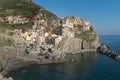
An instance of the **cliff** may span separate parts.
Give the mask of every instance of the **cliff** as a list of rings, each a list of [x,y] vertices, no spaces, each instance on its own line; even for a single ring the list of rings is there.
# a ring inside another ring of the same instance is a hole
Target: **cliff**
[[[84,24],[88,21],[83,21],[82,25],[81,23],[76,24],[73,22],[73,26],[74,27],[70,28],[70,30],[67,28],[68,29],[64,28],[63,31],[63,38],[59,46],[61,51],[65,52],[69,52],[84,51],[96,51],[96,50],[100,45],[99,39],[97,34],[94,30],[92,26],[91,27],[90,23]],[[74,19],[76,18],[74,17],[72,17],[72,22],[73,20]],[[71,18],[71,17],[68,18],[70,18],[69,21]],[[83,20],[78,20],[81,21]]]
[[[68,52],[66,53],[70,52],[68,53],[75,52],[88,51],[96,51],[96,49],[100,46],[100,42],[99,44],[98,40],[93,41],[89,42],[90,41],[83,40],[79,38],[71,38],[67,39],[65,41],[61,42],[61,43],[60,47],[63,52]]]
[[[14,47],[10,46],[3,46],[5,47],[0,47],[0,80],[13,80],[11,77],[7,78],[4,77],[3,74],[6,75],[7,72],[5,68],[7,68],[5,67],[9,68],[8,65],[11,61],[11,60],[16,59],[17,55],[17,53],[18,53],[20,49],[15,49]]]

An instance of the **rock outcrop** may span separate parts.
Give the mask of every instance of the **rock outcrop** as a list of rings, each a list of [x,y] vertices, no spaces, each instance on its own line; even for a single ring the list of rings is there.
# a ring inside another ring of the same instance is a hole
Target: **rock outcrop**
[[[17,57],[17,53],[19,53],[20,49],[14,48],[16,47],[8,46],[10,47],[6,46],[4,47],[0,47],[0,72],[2,72],[11,60],[15,59]]]
[[[100,45],[100,44],[97,40],[90,42],[85,41],[79,38],[70,38],[66,40],[61,43],[61,47],[60,47],[63,52],[72,52],[74,51],[87,50],[85,51],[89,50],[87,51],[92,50],[96,50]]]
[[[70,52],[83,51],[81,50],[88,51],[96,51],[96,50],[100,45],[99,39],[97,35],[93,30],[93,28],[91,31],[91,29],[87,31],[84,31],[81,26],[77,26],[77,28],[82,28],[80,29],[75,29],[75,26],[72,31],[66,33],[66,31],[63,31],[63,38],[58,47],[60,47],[61,51],[66,52]],[[70,33],[70,35],[67,34]]]
[[[120,62],[120,55],[116,52],[110,50],[109,47],[110,46],[102,45],[98,47],[97,50],[98,52],[106,55],[119,62]]]
[[[64,57],[64,55],[63,57],[61,53],[60,56],[52,54],[46,51],[48,50],[45,50],[45,53],[41,54],[43,53],[39,54],[41,52],[38,50],[36,51],[28,50],[28,53],[25,52],[26,49],[25,48],[27,47],[19,45],[17,47],[15,46],[8,46],[0,47],[0,71],[2,75],[7,75],[8,73],[9,72],[13,70],[14,70],[24,67],[28,67],[32,65],[48,64],[53,63],[61,63],[65,62]]]
[[[14,80],[10,77],[8,78],[2,77],[4,76],[0,74],[0,80]]]

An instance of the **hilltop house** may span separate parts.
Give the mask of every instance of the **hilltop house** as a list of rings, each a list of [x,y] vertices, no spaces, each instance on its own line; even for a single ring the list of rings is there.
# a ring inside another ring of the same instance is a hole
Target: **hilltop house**
[[[67,19],[63,21],[63,25],[64,27],[73,28],[73,24],[72,21],[71,21],[68,19]]]
[[[71,28],[71,30],[74,26],[75,25],[79,25],[84,26],[85,24],[84,25],[84,20],[81,19],[76,17],[72,17],[68,16],[69,17],[62,18],[63,26],[66,27]]]
[[[76,25],[82,25],[83,27],[84,23],[84,20],[83,20],[79,18],[75,17],[73,20],[73,24]]]
[[[90,22],[88,20],[84,20],[84,25],[83,30],[85,31],[89,31],[90,29]]]
[[[57,20],[59,21],[55,20],[48,21],[45,19],[41,18],[38,16],[39,17],[34,17],[34,22],[33,29],[30,31],[26,31],[26,32],[21,34],[25,39],[27,41],[32,44],[33,43],[35,43],[41,45],[45,43],[46,45],[53,46],[58,46],[60,42],[62,39],[63,38],[71,38],[75,37],[75,30],[74,25],[82,25],[80,26],[84,32],[85,31],[91,30],[90,29],[90,22],[86,20],[84,20],[74,17],[66,17],[61,19],[63,20]],[[13,21],[12,20],[12,18],[11,16],[9,20]],[[51,28],[54,30],[49,30],[47,29]],[[47,26],[50,22],[51,24],[48,26]],[[58,25],[60,26],[57,26]],[[53,27],[50,27],[51,26]]]

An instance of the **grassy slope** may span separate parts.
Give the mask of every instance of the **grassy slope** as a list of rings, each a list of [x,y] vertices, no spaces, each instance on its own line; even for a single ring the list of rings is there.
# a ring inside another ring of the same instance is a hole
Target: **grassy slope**
[[[58,17],[57,16],[50,12],[46,10],[42,7],[36,4],[29,0],[0,0],[0,14],[3,14],[1,15],[0,15],[1,17],[4,13],[4,15],[17,15],[21,14],[19,15],[30,17],[35,15],[38,14],[40,9],[44,9],[40,12],[42,13],[47,16],[45,17],[51,19],[52,17],[53,19]],[[8,11],[9,10],[11,11]]]

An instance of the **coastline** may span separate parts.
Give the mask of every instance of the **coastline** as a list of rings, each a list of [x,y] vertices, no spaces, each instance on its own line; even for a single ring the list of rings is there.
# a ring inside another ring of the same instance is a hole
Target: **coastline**
[[[10,58],[8,63],[5,64],[7,65],[5,65],[3,70],[2,70],[1,74],[4,76],[8,75],[9,73],[10,72],[14,70],[17,70],[23,68],[32,66],[36,65],[40,65],[53,64],[65,63],[66,61],[65,56],[67,55],[64,55],[64,58],[62,54],[62,56],[58,56],[54,57],[57,58],[52,60],[53,59],[45,59],[41,60],[40,57],[42,56],[38,57],[37,57],[33,59],[27,56],[23,56],[19,57],[17,56],[20,50],[21,52],[21,49],[20,48],[16,49],[12,47],[7,47],[7,48],[9,52],[9,54],[13,54],[13,53],[15,54],[10,56],[12,57]],[[75,54],[87,52],[92,52],[92,51],[96,52],[95,48],[94,50],[82,50],[70,52],[64,52],[64,54],[68,54],[69,55],[70,54],[74,55]],[[5,49],[6,48],[2,49],[5,50]],[[7,50],[6,53],[8,53]],[[17,53],[14,52],[15,50],[16,52]],[[15,57],[16,56],[18,57]]]
[[[49,59],[42,62],[38,60],[26,59],[26,61],[24,61],[23,63],[26,63],[26,64],[19,64],[23,66],[19,66],[18,64],[17,66],[11,68],[11,70],[8,71],[8,74],[5,75],[8,75],[10,72],[15,71],[20,69],[23,69],[23,68],[28,68],[33,66],[49,65],[49,64],[64,64],[64,63],[73,63],[77,61],[77,59],[75,59],[75,57],[73,58],[73,56],[75,56],[75,55],[80,55],[83,56],[87,54],[94,54],[94,52],[97,52],[95,50],[93,51],[93,50],[90,51],[90,50],[88,51],[87,50],[86,51],[85,50],[80,52],[80,53],[74,53],[74,54],[73,53],[65,53],[66,55],[64,60],[62,59],[62,60],[57,60],[56,62],[55,60],[50,60]],[[71,56],[71,58],[70,59],[67,59],[67,57]],[[96,54],[96,53],[95,53]],[[22,58],[23,59],[23,58]],[[10,67],[9,68],[10,68]]]
[[[42,58],[42,60],[38,57],[42,57],[41,56],[33,58],[31,58],[27,55],[23,56],[19,56],[15,57],[14,58],[9,60],[9,64],[8,62],[7,64],[4,68],[4,69],[0,74],[1,75],[3,75],[3,77],[1,77],[5,79],[2,79],[2,80],[6,79],[4,80],[14,80],[12,78],[8,76],[10,73],[10,72],[18,70],[24,68],[32,67],[33,66],[37,66],[51,64],[60,64],[68,62],[67,61],[65,57],[67,56],[68,55],[73,55],[71,56],[79,54],[83,55],[88,52],[98,52],[98,50],[96,49],[87,49],[89,50],[85,49],[87,50],[83,50],[68,52],[64,52],[60,51],[65,54],[67,55],[64,55],[64,58],[62,54],[62,56],[61,58],[59,54],[59,59],[57,55],[56,58],[58,59],[54,60],[56,59],[46,59]],[[14,52],[12,49],[16,49],[12,47],[8,48],[8,47],[6,48],[11,50],[11,51],[7,50],[10,52],[11,52],[10,54],[12,54],[13,51]],[[71,63],[73,63],[77,60],[76,59],[72,59],[71,57]],[[107,51],[107,48],[105,48],[106,50],[104,51]],[[9,77],[8,78],[4,78],[5,77]],[[18,51],[16,50],[15,50],[16,52]],[[20,51],[19,49],[18,52]],[[17,54],[19,53],[14,53]]]
[[[35,50],[32,50],[29,44],[31,43],[28,42],[27,44],[25,41],[21,42],[20,41],[21,45],[18,45],[16,44],[20,42],[16,40],[15,44],[17,45],[11,46],[2,46],[0,49],[0,56],[1,54],[0,61],[1,59],[0,67],[0,71],[3,76],[5,76],[9,74],[9,72],[14,71],[12,70],[17,70],[21,68],[28,67],[36,65],[54,64],[63,63],[67,62],[66,61],[66,55],[69,54],[76,55],[74,54],[79,54],[83,55],[83,53],[88,52],[97,52],[97,49],[95,49],[99,46],[99,42],[97,41],[96,41],[92,43],[85,42],[78,38],[68,38],[68,40],[65,39],[62,44],[58,44],[60,45],[54,47],[52,51],[49,51],[49,48],[43,47],[46,46],[50,46],[48,45],[42,45],[44,46],[37,45],[33,45],[37,47],[36,48]],[[75,60],[76,59],[71,59],[71,62],[74,62]],[[17,37],[13,37],[13,39],[15,38]],[[97,46],[94,45],[98,44],[97,45]],[[71,43],[72,41],[72,45]],[[50,49],[52,49],[51,47]],[[82,49],[83,48],[85,49]]]

